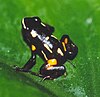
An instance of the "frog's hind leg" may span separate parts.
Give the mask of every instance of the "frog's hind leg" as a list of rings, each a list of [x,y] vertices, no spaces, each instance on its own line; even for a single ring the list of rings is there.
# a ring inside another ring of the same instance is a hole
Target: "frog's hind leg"
[[[63,74],[67,71],[66,70],[65,66],[61,65],[61,66],[56,65],[44,64],[40,69],[40,73],[44,78],[45,79],[54,79],[59,77],[63,75],[65,75]]]

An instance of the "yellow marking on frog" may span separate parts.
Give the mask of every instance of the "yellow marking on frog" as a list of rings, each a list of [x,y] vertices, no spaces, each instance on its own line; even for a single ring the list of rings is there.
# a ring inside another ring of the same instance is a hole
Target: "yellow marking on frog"
[[[47,62],[50,66],[55,65],[57,65],[57,60],[55,59],[49,59]]]
[[[64,50],[65,52],[66,50],[65,43],[63,41],[62,43]]]
[[[64,55],[60,48],[58,48],[57,51],[61,56],[65,56]]]
[[[48,66],[46,69],[48,70],[52,68],[54,66]]]
[[[64,41],[65,44],[69,43],[68,42],[68,38],[65,38]]]
[[[35,51],[36,49],[36,48],[33,44],[32,46],[32,51]]]
[[[52,51],[47,44],[44,44],[44,46],[51,54],[52,52]]]
[[[45,53],[43,52],[45,51],[41,51],[44,56],[44,57],[47,61],[48,59]]]
[[[48,63],[46,67],[48,71],[50,69],[55,65],[57,65],[57,60],[55,59],[50,59],[46,62]]]

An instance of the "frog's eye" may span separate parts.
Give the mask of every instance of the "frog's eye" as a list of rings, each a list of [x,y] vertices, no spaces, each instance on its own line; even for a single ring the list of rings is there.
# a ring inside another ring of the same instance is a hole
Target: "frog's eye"
[[[37,23],[41,23],[41,19],[38,17],[32,17],[33,22]]]

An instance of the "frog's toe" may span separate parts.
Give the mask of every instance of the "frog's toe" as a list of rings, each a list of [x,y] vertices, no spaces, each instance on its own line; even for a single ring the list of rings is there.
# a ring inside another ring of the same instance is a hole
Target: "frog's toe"
[[[55,79],[50,76],[46,76],[44,77],[43,77],[42,81],[47,80],[53,80]]]
[[[13,68],[15,71],[20,71],[21,67],[20,69],[17,65],[14,65]]]
[[[16,65],[14,65],[13,68],[14,70],[18,72],[18,71],[23,72],[27,72],[29,71],[22,69],[24,68],[21,68]]]

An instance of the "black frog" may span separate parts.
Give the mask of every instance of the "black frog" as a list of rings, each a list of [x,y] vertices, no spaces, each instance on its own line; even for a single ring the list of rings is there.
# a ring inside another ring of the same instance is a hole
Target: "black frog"
[[[32,67],[36,64],[36,54],[42,58],[44,62],[45,63],[40,65],[42,65],[39,72],[38,76],[49,79],[53,79],[57,78],[61,76],[66,72],[66,68],[65,68],[64,64],[66,61],[73,60],[76,56],[78,52],[78,48],[72,41],[68,35],[63,35],[59,41],[53,34],[54,30],[54,27],[49,25],[50,24],[43,23],[39,17],[26,17],[22,19],[22,35],[24,40],[27,44],[29,47],[31,51],[31,57],[28,61],[22,68],[16,67],[16,71],[29,72]]]

